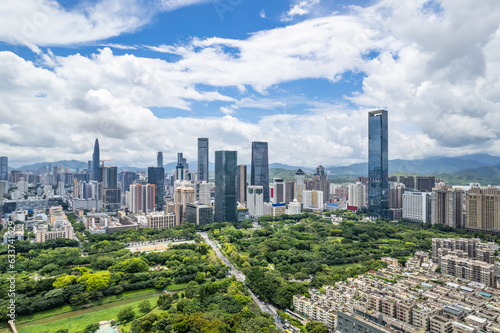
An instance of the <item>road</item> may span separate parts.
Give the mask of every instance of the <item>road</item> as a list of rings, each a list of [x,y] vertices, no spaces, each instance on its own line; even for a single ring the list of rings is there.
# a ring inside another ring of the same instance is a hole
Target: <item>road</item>
[[[237,280],[243,282],[246,286],[245,279],[245,275],[234,267],[220,250],[217,244],[212,241],[208,236],[207,232],[198,232],[202,238],[203,238],[207,244],[211,246],[218,258],[220,258],[230,269],[231,275],[235,276]],[[269,304],[262,302],[253,292],[247,285],[249,291],[251,296],[256,303],[260,308],[262,312],[266,312],[272,315],[275,322],[276,326],[284,330],[280,323],[276,322],[276,308]]]

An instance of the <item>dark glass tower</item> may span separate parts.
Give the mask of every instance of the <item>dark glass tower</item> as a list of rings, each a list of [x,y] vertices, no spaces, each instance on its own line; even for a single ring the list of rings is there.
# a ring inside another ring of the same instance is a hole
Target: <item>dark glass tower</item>
[[[386,110],[376,110],[369,113],[368,123],[369,131],[369,147],[368,168],[369,188],[368,195],[370,212],[374,213],[382,217],[388,217],[389,199],[388,168],[388,114]]]
[[[162,152],[158,152],[157,159],[157,167],[163,167],[163,154]]]
[[[7,181],[8,179],[8,157],[3,156],[1,157],[0,158],[0,180],[4,180]]]
[[[237,217],[237,151],[215,151],[215,222],[237,222]]]
[[[136,173],[127,171],[122,173],[122,188],[123,192],[129,191],[130,190],[130,186],[137,178],[137,177]]]
[[[268,154],[268,142],[252,142],[252,154],[251,177],[251,185],[263,186],[264,194],[264,202],[270,202],[269,187],[269,177]]]
[[[92,158],[92,168],[93,180],[95,180],[99,182],[103,181],[102,177],[103,177],[102,173],[102,169],[100,166],[100,153],[99,142],[97,138],[95,141],[93,157]]]
[[[207,138],[198,138],[198,180],[201,181],[207,181],[208,183],[209,171],[209,139]]]
[[[104,184],[105,184],[104,188],[118,188],[118,168],[116,167],[106,167],[105,170],[105,179]]]
[[[165,173],[163,167],[148,167],[148,184],[155,184],[155,209],[161,211],[164,207],[164,201],[165,179]]]

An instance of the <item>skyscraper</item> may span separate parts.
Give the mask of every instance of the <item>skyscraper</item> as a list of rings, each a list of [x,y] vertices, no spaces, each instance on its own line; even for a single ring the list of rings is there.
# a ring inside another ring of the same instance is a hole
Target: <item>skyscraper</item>
[[[436,224],[437,223],[456,228],[463,228],[463,208],[462,204],[463,200],[463,193],[461,189],[454,189],[450,186],[446,186],[441,189],[433,189],[431,196],[431,224]]]
[[[324,202],[329,202],[330,191],[329,190],[330,186],[330,182],[327,179],[327,175],[325,171],[325,168],[321,165],[319,165],[316,169],[315,177],[314,177],[317,183],[316,190],[319,190],[323,192],[323,198]]]
[[[243,203],[247,202],[247,166],[245,165],[238,165],[237,168],[237,184],[238,202]]]
[[[388,170],[388,114],[386,110],[377,110],[369,112],[368,116],[369,138],[368,174],[369,180],[369,188],[368,192],[369,198],[369,206],[370,212],[374,213],[382,217],[388,217],[389,199]]]
[[[104,183],[104,187],[107,188],[118,188],[118,168],[116,167],[107,167],[105,168],[104,177],[105,175]]]
[[[188,165],[187,162],[186,158],[183,157],[183,153],[178,153],[178,157],[176,169],[176,180],[187,180]]]
[[[247,207],[249,211],[249,215],[253,217],[259,217],[264,215],[263,189],[262,186],[248,186],[248,198]]]
[[[92,175],[93,173],[92,179],[98,181],[98,182],[102,182],[102,177],[103,177],[102,173],[102,169],[100,166],[100,153],[99,142],[97,138],[96,137],[94,148],[94,152],[92,158]]]
[[[237,151],[215,151],[215,222],[237,222],[237,195],[236,191],[237,165]]]
[[[163,154],[162,152],[158,152],[157,159],[157,167],[163,167]]]
[[[303,192],[305,189],[305,173],[300,169],[298,169],[295,174],[295,199],[297,199],[297,203],[298,202],[302,204],[303,202]]]
[[[208,182],[209,174],[209,139],[207,138],[198,138],[198,180],[200,181],[204,181]]]
[[[269,177],[268,154],[268,142],[252,142],[252,154],[251,177],[251,185],[263,186],[264,196],[264,202],[270,202],[269,187]]]
[[[9,180],[8,179],[8,157],[3,156],[1,157],[0,158],[0,181],[4,180],[5,181]]]
[[[285,195],[285,184],[283,179],[281,178],[274,178],[273,189],[273,195],[272,202],[275,203],[284,203],[285,201],[284,197]]]
[[[164,205],[165,173],[163,167],[148,167],[148,184],[155,184],[155,204],[156,210],[163,210]]]

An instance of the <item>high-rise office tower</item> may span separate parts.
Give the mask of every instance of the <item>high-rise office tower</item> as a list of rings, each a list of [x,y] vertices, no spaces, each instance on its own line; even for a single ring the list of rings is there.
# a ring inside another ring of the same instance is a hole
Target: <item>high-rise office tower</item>
[[[116,167],[107,167],[105,168],[104,177],[105,177],[104,182],[104,187],[107,188],[118,188],[118,168]]]
[[[368,115],[369,137],[368,175],[369,179],[369,188],[368,192],[369,196],[368,200],[370,212],[374,213],[382,217],[388,217],[389,201],[388,168],[388,114],[386,110],[370,111]]]
[[[419,191],[426,192],[431,192],[435,186],[436,182],[436,181],[434,176],[417,176],[416,179],[417,190]]]
[[[415,190],[415,179],[413,176],[409,176],[405,177],[406,176],[400,176],[399,178],[399,182],[405,185],[405,189],[412,191],[414,188]]]
[[[137,178],[137,174],[133,172],[128,171],[124,171],[123,173],[122,171],[122,191],[125,192],[129,190],[131,184],[135,183],[134,182]]]
[[[198,138],[198,180],[200,181],[204,181],[208,182],[209,180],[209,139],[207,138]]]
[[[8,157],[3,156],[1,157],[0,158],[0,181],[4,180],[5,181],[9,180],[8,179]]]
[[[268,142],[252,142],[252,154],[251,177],[251,185],[263,186],[264,196],[264,202],[270,202],[269,187],[269,176],[268,153]]]
[[[100,166],[100,153],[99,142],[97,138],[96,137],[94,148],[94,152],[92,158],[92,171],[93,177],[92,179],[102,183],[103,180],[102,169]]]
[[[163,154],[162,152],[158,152],[157,157],[157,167],[163,167]]]
[[[215,222],[237,222],[237,195],[236,191],[237,161],[237,151],[215,151]]]
[[[305,173],[300,169],[298,169],[295,174],[295,199],[297,199],[297,203],[298,202],[302,204],[303,202],[303,192],[305,189]]]
[[[155,202],[156,210],[163,210],[164,204],[165,176],[164,167],[148,167],[148,184],[155,184]]]
[[[183,153],[178,153],[178,156],[176,170],[176,180],[187,180],[188,166],[186,158],[183,157]]]
[[[238,165],[237,168],[237,184],[238,202],[243,203],[247,202],[247,166],[245,165]]]

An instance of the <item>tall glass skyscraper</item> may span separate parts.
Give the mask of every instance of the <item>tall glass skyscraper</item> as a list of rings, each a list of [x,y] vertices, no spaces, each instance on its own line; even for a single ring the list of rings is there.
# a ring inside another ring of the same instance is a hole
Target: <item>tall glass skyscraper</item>
[[[207,138],[198,138],[198,180],[200,181],[204,181],[208,182],[209,172],[209,139]]]
[[[388,217],[389,201],[388,165],[388,112],[385,110],[370,111],[368,115],[369,139],[368,176],[369,180],[368,200],[370,212],[374,213],[382,217]]]
[[[269,185],[269,176],[268,153],[268,142],[252,142],[252,154],[251,177],[251,185],[259,186],[263,186],[264,194],[264,202],[270,202]]]
[[[103,180],[102,169],[100,166],[100,153],[99,142],[97,138],[96,137],[94,148],[94,152],[92,158],[92,168],[93,180],[100,182],[104,181]]]
[[[157,159],[157,167],[163,167],[163,154],[162,152],[158,152]]]
[[[165,173],[163,167],[148,167],[148,184],[155,184],[155,204],[156,210],[162,211],[164,207],[164,202],[165,180]]]
[[[215,222],[237,222],[237,151],[215,151]]]
[[[8,179],[8,157],[3,156],[1,157],[0,158],[0,180],[4,180],[7,181]]]

